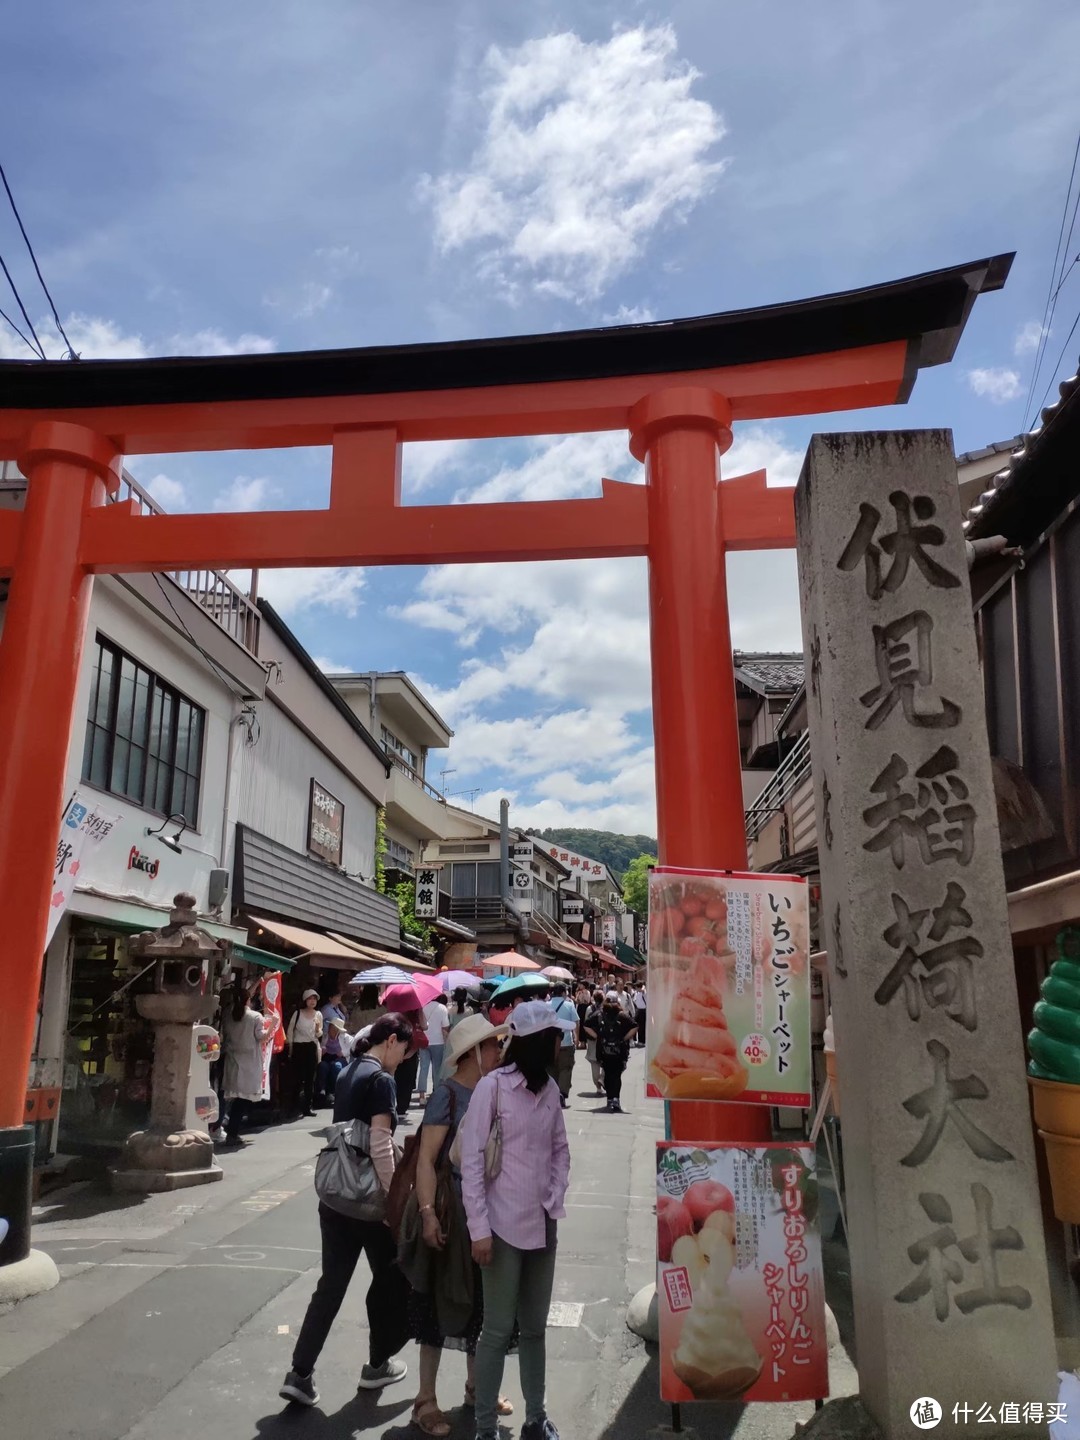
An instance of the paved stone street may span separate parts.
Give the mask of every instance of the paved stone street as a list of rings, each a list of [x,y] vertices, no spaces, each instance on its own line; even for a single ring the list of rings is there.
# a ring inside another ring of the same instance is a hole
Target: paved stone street
[[[323,1121],[305,1121],[259,1133],[249,1150],[224,1156],[225,1180],[217,1185],[148,1198],[107,1196],[96,1184],[69,1187],[38,1206],[35,1244],[53,1254],[64,1276],[59,1288],[0,1314],[0,1411],[3,1436],[23,1440],[199,1440],[208,1435],[235,1440],[268,1440],[302,1435],[317,1440],[405,1440],[415,1387],[416,1349],[406,1348],[410,1377],[379,1394],[356,1393],[356,1379],[366,1352],[363,1261],[316,1373],[323,1402],[314,1412],[285,1406],[276,1395],[318,1270],[318,1228],[311,1180]],[[658,1400],[655,1359],[623,1323],[627,1299],[652,1278],[654,1264],[653,1145],[662,1134],[661,1106],[641,1096],[642,1052],[634,1051],[624,1094],[633,1114],[609,1117],[587,1087],[588,1068],[579,1056],[568,1126],[574,1161],[567,1220],[562,1224],[549,1343],[549,1407],[564,1440],[631,1440],[670,1422],[670,1411]],[[786,1437],[813,1412],[808,1405],[684,1407],[683,1422],[701,1437]],[[439,1399],[455,1423],[454,1440],[469,1438],[471,1413],[461,1410],[465,1357],[447,1353],[442,1368]],[[851,1365],[838,1349],[832,1359],[834,1392],[852,1389]],[[507,1434],[516,1435],[522,1417],[515,1361],[508,1361],[505,1388],[519,1405]]]

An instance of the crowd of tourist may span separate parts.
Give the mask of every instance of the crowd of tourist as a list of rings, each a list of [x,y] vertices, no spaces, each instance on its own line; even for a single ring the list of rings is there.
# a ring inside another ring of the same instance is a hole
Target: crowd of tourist
[[[372,1272],[367,1297],[369,1352],[358,1386],[371,1391],[404,1380],[408,1367],[398,1356],[410,1339],[419,1345],[419,1379],[410,1422],[421,1435],[447,1437],[453,1427],[438,1403],[437,1380],[443,1350],[462,1350],[468,1359],[463,1404],[475,1411],[475,1440],[497,1440],[500,1420],[514,1411],[501,1389],[505,1357],[516,1349],[525,1404],[520,1440],[559,1440],[546,1408],[546,1327],[571,1161],[563,1113],[569,1104],[576,1053],[584,1048],[596,1090],[609,1111],[620,1112],[621,1083],[631,1044],[641,1043],[647,1006],[644,987],[617,983],[608,990],[579,983],[571,997],[566,983],[531,974],[508,982],[493,994],[479,987],[382,1013],[363,995],[347,1020],[338,994],[320,1008],[305,995],[291,1044],[307,1044],[304,1014],[318,1015],[323,1038],[337,1027],[345,1045],[322,1059],[315,1070],[321,1092],[334,1096],[329,1163],[316,1169],[323,1269],[302,1324],[280,1396],[299,1405],[317,1405],[314,1368],[362,1253]],[[419,1133],[401,1148],[394,1137],[414,1101],[426,1104]],[[261,1036],[261,1018],[241,1005],[240,1029]],[[402,1071],[413,1074],[403,1108]]]

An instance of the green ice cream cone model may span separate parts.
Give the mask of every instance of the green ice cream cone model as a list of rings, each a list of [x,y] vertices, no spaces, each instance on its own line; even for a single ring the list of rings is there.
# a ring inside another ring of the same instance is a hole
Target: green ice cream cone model
[[[1028,1074],[1033,1093],[1035,1121],[1046,1149],[1056,1216],[1065,1223],[1080,1224],[1080,930],[1069,926],[1057,935],[1057,956],[1040,988],[1041,998],[1033,1009],[1034,1027],[1026,1038],[1030,1059]]]

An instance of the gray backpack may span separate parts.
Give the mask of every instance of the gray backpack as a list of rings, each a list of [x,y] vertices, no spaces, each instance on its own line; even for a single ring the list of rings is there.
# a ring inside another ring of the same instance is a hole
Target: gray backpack
[[[376,1173],[370,1154],[370,1128],[366,1121],[356,1120],[337,1123],[330,1127],[330,1138],[316,1161],[314,1184],[319,1199],[331,1210],[354,1219],[370,1221],[383,1221],[386,1214],[386,1193]]]

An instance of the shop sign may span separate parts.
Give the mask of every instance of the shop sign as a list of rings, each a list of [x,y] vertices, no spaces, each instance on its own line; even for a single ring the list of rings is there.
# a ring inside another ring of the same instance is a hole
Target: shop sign
[[[340,865],[342,860],[344,809],[343,803],[312,778],[309,811],[308,849],[310,853],[335,865]]]
[[[136,870],[148,875],[152,878],[156,878],[160,868],[160,858],[154,858],[140,851],[135,845],[129,849],[127,866],[128,870]]]
[[[822,1398],[828,1395],[828,1357],[814,1149],[811,1145],[735,1145],[660,1141],[656,1153],[659,1330],[661,1398],[674,1404],[693,1401],[782,1402]]]
[[[534,856],[534,845],[532,839],[527,839],[514,842],[512,849],[512,856],[515,861],[523,862],[527,863],[531,862]]]
[[[614,949],[618,939],[618,924],[616,915],[609,914],[604,916],[602,922],[602,946]]]
[[[439,874],[438,867],[418,868],[415,873],[415,887],[414,913],[417,919],[432,919],[438,916],[438,886]]]
[[[562,920],[564,924],[582,924],[584,919],[584,899],[563,898],[562,905]]]
[[[88,798],[76,792],[65,809],[61,819],[54,869],[53,885],[46,941],[46,949],[51,942],[60,919],[68,905],[78,877],[89,852],[97,849],[112,833],[120,817],[97,809]]]
[[[658,867],[650,871],[647,1072],[649,1093],[670,1100],[695,1099],[805,1107],[810,1105],[810,1004],[807,883],[799,877],[692,871]]]
[[[531,912],[533,905],[534,888],[533,883],[534,878],[531,869],[515,869],[511,873],[511,887],[514,904],[519,911],[526,912]]]
[[[574,853],[558,846],[548,846],[547,853],[554,858],[590,879],[601,879],[605,869],[604,865]]]

